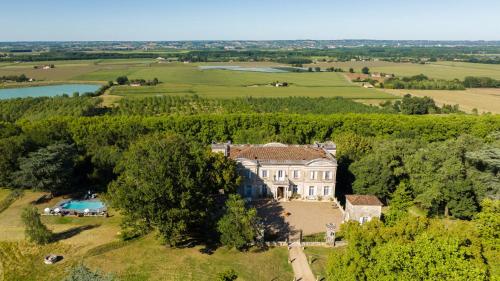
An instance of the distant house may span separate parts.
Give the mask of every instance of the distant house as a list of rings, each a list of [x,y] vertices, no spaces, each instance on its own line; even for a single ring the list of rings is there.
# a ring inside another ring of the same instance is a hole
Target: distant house
[[[288,87],[288,82],[277,82],[279,81],[271,83],[272,86],[279,87]]]
[[[350,221],[348,220],[357,221],[362,224],[370,221],[374,218],[380,218],[381,216],[383,203],[375,196],[373,195],[346,195],[346,203],[345,208],[344,221]]]
[[[363,87],[366,88],[374,88],[374,86],[372,84],[368,83],[363,83]]]
[[[381,78],[381,74],[378,72],[373,72],[375,73],[371,73],[371,77],[376,78]]]
[[[131,83],[130,86],[133,87],[138,87],[143,86],[139,83]]]
[[[394,78],[394,75],[392,74],[385,74],[385,78]]]
[[[162,57],[157,57],[156,60],[160,61],[164,61],[166,59]]]
[[[41,69],[46,70],[51,69],[51,67],[47,65],[48,66],[43,66],[43,68]]]

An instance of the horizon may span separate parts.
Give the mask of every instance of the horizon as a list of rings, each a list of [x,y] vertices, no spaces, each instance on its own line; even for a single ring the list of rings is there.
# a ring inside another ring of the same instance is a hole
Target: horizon
[[[4,13],[0,19],[0,26],[11,26],[16,28],[1,28],[0,35],[0,42],[29,42],[154,41],[265,41],[320,40],[368,40],[419,41],[500,41],[500,35],[497,30],[500,23],[495,11],[500,10],[500,2],[491,0],[478,0],[471,6],[469,1],[461,0],[456,1],[446,0],[437,2],[428,0],[400,2],[393,0],[384,0],[364,3],[362,8],[357,4],[340,1],[314,0],[307,3],[296,1],[272,0],[257,0],[250,3],[235,3],[225,0],[206,1],[194,0],[179,2],[152,0],[141,2],[129,0],[112,0],[104,2],[96,0],[90,0],[83,3],[70,3],[58,0],[25,0],[21,13],[17,4],[8,2],[3,4]],[[478,13],[481,17],[473,17]]]

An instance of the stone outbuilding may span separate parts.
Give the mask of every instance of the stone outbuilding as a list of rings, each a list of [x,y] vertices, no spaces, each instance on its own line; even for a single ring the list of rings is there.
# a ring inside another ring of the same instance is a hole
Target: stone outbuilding
[[[362,224],[372,220],[372,218],[380,218],[381,216],[383,203],[374,195],[346,195],[346,203],[345,208],[344,221],[357,221]]]

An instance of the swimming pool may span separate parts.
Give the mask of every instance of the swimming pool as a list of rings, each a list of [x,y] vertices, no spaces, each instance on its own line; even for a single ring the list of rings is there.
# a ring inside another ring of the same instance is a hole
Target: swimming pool
[[[91,211],[101,211],[105,209],[105,204],[99,200],[86,200],[82,201],[76,200],[71,200],[61,204],[61,208],[64,210],[71,210],[83,212],[87,209]]]

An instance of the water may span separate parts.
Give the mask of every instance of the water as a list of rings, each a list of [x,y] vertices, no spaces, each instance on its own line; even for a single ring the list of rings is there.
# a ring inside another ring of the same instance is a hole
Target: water
[[[69,210],[75,210],[83,212],[86,209],[93,210],[97,210],[102,209],[105,207],[104,203],[98,200],[94,200],[90,201],[91,200],[79,201],[75,201],[77,200],[73,201],[70,201],[62,205],[62,209]]]
[[[98,90],[101,86],[100,85],[78,84],[63,84],[65,85],[42,86],[28,87],[20,88],[16,88],[0,89],[0,99],[20,98],[31,97],[51,97],[60,95],[65,94],[71,95],[75,92],[79,92],[81,94],[88,92],[94,92]]]
[[[204,70],[225,70],[238,71],[255,72],[276,73],[287,73],[288,71],[281,69],[270,67],[251,67],[231,66],[199,66],[199,69]]]

